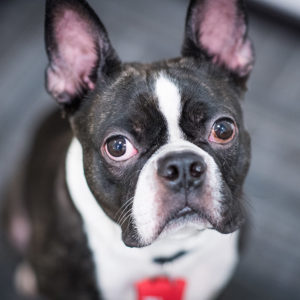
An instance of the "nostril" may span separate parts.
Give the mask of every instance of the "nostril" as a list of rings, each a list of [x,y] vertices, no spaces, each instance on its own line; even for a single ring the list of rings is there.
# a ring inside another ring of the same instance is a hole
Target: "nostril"
[[[191,164],[190,169],[190,174],[193,178],[197,178],[201,177],[201,176],[204,172],[205,171],[205,167],[202,163],[198,162],[195,162]]]
[[[171,165],[166,168],[164,173],[164,177],[169,180],[172,181],[176,180],[179,176],[179,174],[178,167],[175,165]]]

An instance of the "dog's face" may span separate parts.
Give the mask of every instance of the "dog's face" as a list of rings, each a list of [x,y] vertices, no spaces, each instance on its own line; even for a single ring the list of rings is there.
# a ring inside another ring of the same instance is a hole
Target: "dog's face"
[[[50,62],[47,72],[47,88],[68,113],[74,133],[82,145],[85,173],[88,184],[97,201],[110,218],[121,225],[123,241],[129,246],[139,247],[149,245],[161,235],[186,227],[192,227],[198,230],[212,228],[224,233],[234,232],[243,221],[243,196],[242,187],[248,169],[250,157],[250,138],[244,127],[241,106],[246,81],[252,66],[253,58],[251,45],[246,35],[246,23],[242,3],[234,0],[191,1],[188,11],[185,37],[181,58],[150,64],[122,64],[111,45],[104,27],[85,1],[76,0],[48,0],[47,5],[46,30],[46,43]]]

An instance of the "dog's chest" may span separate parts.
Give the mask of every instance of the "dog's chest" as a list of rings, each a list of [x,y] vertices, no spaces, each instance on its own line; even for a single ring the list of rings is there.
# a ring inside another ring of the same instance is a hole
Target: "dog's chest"
[[[237,262],[237,245],[238,233],[223,235],[215,231],[207,230],[197,234],[192,231],[182,233],[186,238],[175,236],[171,238],[158,241],[150,246],[143,248],[129,248],[124,245],[121,239],[121,229],[105,215],[88,188],[84,175],[83,168],[81,147],[77,141],[73,141],[68,154],[66,168],[67,182],[71,197],[77,209],[81,215],[87,236],[89,246],[93,256],[98,284],[104,299],[111,300],[116,300],[121,298],[125,300],[132,300],[137,299],[135,285],[139,280],[160,276],[167,276],[171,278],[183,278],[186,282],[185,300],[200,299],[210,299],[225,285],[230,278]],[[188,253],[171,262],[161,265],[152,261],[157,257],[169,257],[183,250]]]
[[[109,241],[102,241],[95,236],[89,235],[89,239],[90,247],[93,253],[97,274],[98,283],[104,298],[109,300],[120,299],[121,294],[124,300],[130,300],[137,299],[135,284],[144,279],[165,276],[171,279],[181,278],[186,281],[185,299],[211,299],[227,282],[231,276],[237,261],[236,246],[237,234],[227,236],[223,239],[213,232],[203,232],[197,237],[191,237],[196,242],[173,240],[165,241],[143,249],[133,249],[123,246],[121,240],[109,243]],[[188,251],[185,255],[172,262],[161,265],[153,262],[153,258],[162,255],[168,257],[183,249]],[[164,242],[169,244],[164,248]]]

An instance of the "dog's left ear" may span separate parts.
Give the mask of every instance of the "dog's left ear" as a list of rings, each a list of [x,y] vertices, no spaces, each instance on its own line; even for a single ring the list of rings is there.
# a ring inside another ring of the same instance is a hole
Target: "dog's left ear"
[[[203,55],[211,59],[213,63],[223,66],[232,73],[240,78],[247,78],[253,66],[254,60],[253,46],[247,36],[247,23],[244,5],[242,0],[191,0],[188,10],[186,22],[185,34],[185,38],[182,50],[182,55],[185,56],[203,57]]]
[[[46,5],[45,40],[49,63],[46,73],[46,84],[48,92],[54,97],[59,104],[65,107],[72,107],[80,101],[88,91],[94,89],[98,77],[103,77],[108,76],[116,70],[120,66],[120,62],[110,42],[106,31],[103,25],[95,13],[85,0],[47,0]]]

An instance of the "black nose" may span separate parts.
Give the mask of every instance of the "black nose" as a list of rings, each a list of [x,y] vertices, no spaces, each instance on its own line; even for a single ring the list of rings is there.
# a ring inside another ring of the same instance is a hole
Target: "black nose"
[[[187,189],[191,189],[199,187],[203,182],[205,175],[206,165],[202,157],[192,152],[175,152],[167,155],[163,157],[158,160],[158,168],[157,173],[164,181],[165,185],[175,190],[179,190],[183,188]]]

